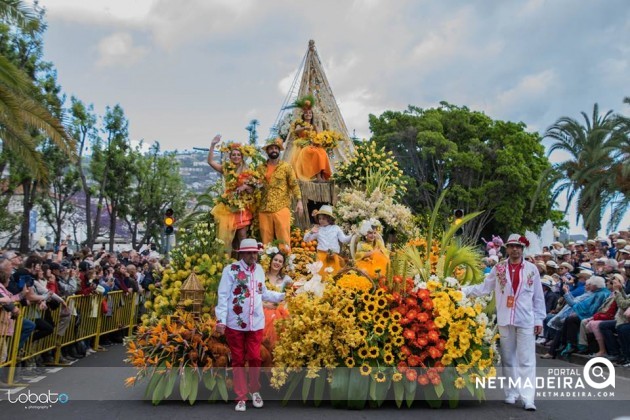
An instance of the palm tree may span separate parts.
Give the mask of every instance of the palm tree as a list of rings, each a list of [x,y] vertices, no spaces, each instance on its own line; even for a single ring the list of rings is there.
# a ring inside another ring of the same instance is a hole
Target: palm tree
[[[583,111],[584,125],[571,117],[561,117],[546,132],[544,137],[554,140],[548,152],[549,156],[555,151],[562,151],[570,155],[565,161],[555,164],[543,174],[537,194],[552,187],[552,198],[554,202],[560,194],[567,193],[566,213],[573,200],[577,201],[577,224],[581,218],[590,238],[595,237],[601,226],[602,214],[607,205],[611,203],[611,185],[613,180],[610,171],[614,163],[614,153],[619,145],[618,122],[611,110],[601,117],[599,107],[595,103],[591,119]]]
[[[61,122],[51,114],[47,108],[40,102],[38,89],[30,78],[13,64],[7,57],[0,55],[0,138],[2,142],[2,147],[11,152],[27,167],[32,170],[36,178],[45,176],[45,169],[31,132],[35,130],[44,134],[48,137],[68,155],[72,154],[73,142],[66,132]],[[7,23],[13,23],[24,30],[35,30],[39,25],[37,15],[33,9],[27,6],[20,0],[0,0],[0,21]]]

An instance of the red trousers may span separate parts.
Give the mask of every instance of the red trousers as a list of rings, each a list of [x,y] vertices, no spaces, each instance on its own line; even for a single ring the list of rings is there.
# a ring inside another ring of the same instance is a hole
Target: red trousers
[[[260,389],[259,377],[262,360],[260,354],[260,349],[263,336],[263,330],[253,331],[242,331],[226,328],[225,333],[226,339],[231,352],[234,390],[236,394],[236,401],[246,401],[248,393],[258,392]],[[249,368],[249,378],[247,378],[245,363],[247,361]]]

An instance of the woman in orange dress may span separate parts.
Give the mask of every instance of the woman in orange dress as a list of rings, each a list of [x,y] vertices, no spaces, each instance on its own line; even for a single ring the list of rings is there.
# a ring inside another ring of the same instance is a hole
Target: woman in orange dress
[[[291,278],[284,274],[284,269],[286,260],[285,256],[278,248],[272,247],[267,252],[268,257],[270,258],[269,267],[266,273],[266,286],[268,290],[280,292],[285,292],[285,289],[292,284]],[[275,324],[276,320],[288,317],[288,312],[283,303],[263,302],[263,308],[265,319],[265,326],[263,332],[263,343],[268,350],[272,353],[277,341],[277,334]]]
[[[328,154],[324,148],[312,142],[318,131],[315,122],[312,108],[315,104],[315,100],[312,95],[308,95],[295,101],[294,106],[302,108],[302,119],[295,122],[293,126],[294,141],[301,142],[310,140],[311,144],[301,147],[295,148],[293,158],[291,162],[299,179],[305,181],[325,182],[329,180],[332,174],[332,171]]]
[[[217,163],[214,159],[214,150],[216,146],[221,140],[221,136],[218,135],[213,138],[208,156],[208,164],[219,173],[223,174],[226,187],[226,194],[245,196],[254,192],[254,188],[250,185],[246,183],[240,182],[240,178],[243,173],[250,170],[244,159],[246,155],[251,155],[254,148],[238,143],[229,143],[225,148],[229,153],[229,160],[223,164]],[[237,208],[220,202],[211,211],[218,225],[218,238],[223,240],[226,252],[230,254],[233,244],[233,240],[237,244],[248,236],[248,227],[251,223],[253,219],[253,209],[244,203]],[[234,186],[234,191],[227,191],[228,186]]]

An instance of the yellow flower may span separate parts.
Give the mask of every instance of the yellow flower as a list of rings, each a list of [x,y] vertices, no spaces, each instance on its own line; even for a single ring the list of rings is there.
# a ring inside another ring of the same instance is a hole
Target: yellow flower
[[[362,376],[369,376],[372,370],[371,366],[367,365],[369,364],[363,363],[360,368],[360,372]]]
[[[389,326],[389,332],[393,335],[398,335],[402,333],[402,327],[399,325],[401,324],[393,323]]]
[[[443,365],[446,366],[450,365],[451,364],[453,360],[451,356],[448,354],[444,354],[441,360]]]
[[[387,365],[393,365],[395,360],[395,359],[392,353],[388,352],[384,354],[383,359],[384,363]]]
[[[435,326],[439,328],[443,328],[446,324],[446,320],[444,317],[440,316],[439,316],[434,319]]]
[[[377,358],[379,355],[379,348],[376,346],[371,346],[368,351],[369,353],[369,357],[372,358]]]
[[[402,336],[398,336],[393,338],[392,343],[395,345],[393,346],[399,347],[403,345],[404,343],[404,339]]]
[[[362,329],[358,329],[357,331],[361,337],[362,341],[363,340],[367,337],[367,331],[365,329],[361,328]]]
[[[454,384],[457,389],[462,389],[465,387],[466,383],[464,379],[460,377],[459,377],[455,380]]]
[[[348,357],[347,359],[346,357],[345,363],[348,368],[353,368],[355,366],[355,362],[353,358],[352,357]]]
[[[402,373],[398,372],[395,372],[392,376],[392,380],[393,382],[397,382],[401,381],[403,377]]]
[[[373,377],[376,382],[381,383],[385,382],[386,378],[385,374],[383,372],[379,371]]]
[[[359,349],[358,354],[361,359],[364,359],[368,357],[369,353],[369,348],[367,347],[363,347]]]
[[[496,375],[496,369],[495,367],[491,367],[488,372],[487,375],[487,377],[495,377]]]
[[[346,315],[350,316],[354,315],[355,311],[355,310],[354,306],[350,305],[349,305],[345,307],[343,311]]]
[[[372,314],[376,312],[377,308],[377,305],[373,302],[371,302],[366,304],[365,309],[367,312],[372,313]]]
[[[365,323],[370,323],[372,320],[372,318],[369,313],[365,312],[361,312],[358,317],[359,321]]]
[[[379,309],[384,309],[387,305],[387,300],[383,297],[381,297],[376,300],[376,304]]]
[[[461,375],[465,374],[469,369],[471,367],[467,364],[460,364],[456,366],[456,368],[457,372]]]
[[[388,321],[391,316],[391,312],[388,310],[384,310],[379,314],[382,318],[383,320]]]
[[[385,331],[385,329],[383,325],[381,324],[376,324],[373,330],[376,335],[381,336]]]
[[[402,319],[402,315],[398,312],[394,312],[392,315],[392,320],[395,322],[397,322],[401,320]]]

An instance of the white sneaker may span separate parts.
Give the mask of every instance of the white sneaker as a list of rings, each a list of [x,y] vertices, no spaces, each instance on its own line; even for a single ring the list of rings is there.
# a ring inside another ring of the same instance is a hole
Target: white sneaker
[[[524,404],[523,406],[525,410],[530,411],[536,411],[536,406],[531,402],[524,402]]]
[[[255,408],[262,408],[264,404],[260,394],[261,393],[255,392],[253,393],[252,394],[252,403]]]
[[[507,396],[504,401],[506,404],[510,404],[512,405],[516,403],[517,398],[513,396]]]
[[[544,344],[547,340],[543,337],[536,339],[536,344]]]
[[[237,404],[235,407],[235,411],[242,412],[246,411],[246,402],[242,400],[240,402],[239,400]]]

